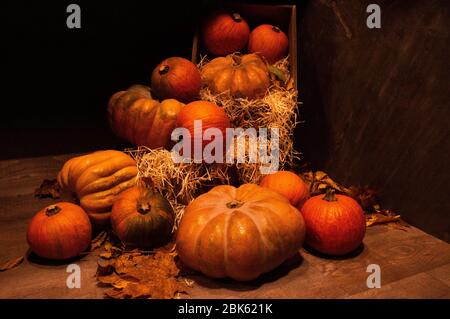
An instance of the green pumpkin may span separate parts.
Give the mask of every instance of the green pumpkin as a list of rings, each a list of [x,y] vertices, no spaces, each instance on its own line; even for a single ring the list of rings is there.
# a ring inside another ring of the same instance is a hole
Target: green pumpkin
[[[174,224],[175,216],[170,204],[163,196],[137,187],[133,187],[121,193],[114,202],[111,215],[111,223],[114,231],[122,242],[131,247],[144,248],[151,248],[160,246],[168,242],[171,238],[172,231]]]

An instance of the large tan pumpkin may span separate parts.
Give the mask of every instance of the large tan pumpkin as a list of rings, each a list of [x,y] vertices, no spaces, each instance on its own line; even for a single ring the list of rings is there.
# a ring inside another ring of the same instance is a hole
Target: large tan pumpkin
[[[80,202],[80,206],[84,209],[89,216],[93,225],[98,227],[109,223],[112,204],[117,195],[123,191],[135,185],[135,181],[137,173],[137,169],[135,161],[129,156],[122,152],[114,150],[104,150],[73,158],[67,161],[59,173],[57,179],[59,184],[63,190],[76,196]]]
[[[152,98],[149,87],[141,85],[133,85],[128,90],[115,93],[110,99],[108,105],[108,117],[110,125],[115,134],[137,146],[146,146],[150,148],[169,147],[171,143],[170,137],[175,125],[178,114],[182,108],[183,104],[174,99],[167,99],[161,102]]]
[[[270,84],[269,73],[266,63],[256,54],[249,54],[241,56],[236,54],[232,54],[225,57],[219,57],[214,59],[205,65],[201,70],[202,80],[203,84],[207,86],[214,93],[218,94],[228,92],[233,96],[239,98],[246,98],[253,99],[264,95]]]
[[[215,278],[230,277],[236,280],[245,281],[252,280],[265,273],[275,268],[288,258],[294,255],[302,245],[305,237],[305,228],[303,218],[297,209],[290,205],[288,200],[283,196],[269,189],[252,184],[245,184],[237,188],[226,185],[217,186],[194,200],[187,207],[178,229],[176,244],[180,260],[190,268],[200,271],[206,275]]]

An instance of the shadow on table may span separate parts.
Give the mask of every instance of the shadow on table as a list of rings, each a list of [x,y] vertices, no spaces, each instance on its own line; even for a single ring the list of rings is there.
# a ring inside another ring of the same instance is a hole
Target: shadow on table
[[[344,260],[354,258],[358,256],[363,252],[365,247],[363,243],[360,246],[353,251],[349,253],[344,255],[336,256],[324,254],[318,251],[313,248],[306,245],[303,248],[310,254],[323,259],[334,260]]]
[[[286,276],[289,272],[299,267],[303,263],[303,258],[299,252],[292,257],[287,260],[275,269],[267,273],[262,275],[256,279],[252,281],[246,282],[239,282],[229,278],[219,279],[215,279],[200,275],[191,276],[195,281],[198,285],[208,288],[213,289],[219,289],[224,288],[237,291],[247,291],[256,289],[267,283],[275,281],[282,277]]]
[[[40,257],[34,253],[29,249],[25,255],[27,260],[30,264],[32,264],[40,266],[65,266],[81,260],[81,259],[85,257],[85,254],[80,254],[82,255],[73,258],[62,260],[51,260]]]

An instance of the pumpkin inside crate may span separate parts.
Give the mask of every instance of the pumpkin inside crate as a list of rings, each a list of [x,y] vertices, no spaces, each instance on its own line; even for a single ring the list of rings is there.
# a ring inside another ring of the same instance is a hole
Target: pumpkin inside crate
[[[238,13],[248,22],[251,31],[258,26],[265,24],[269,24],[275,26],[281,30],[287,35],[289,43],[288,54],[288,61],[290,66],[289,70],[292,78],[294,88],[297,89],[297,17],[295,5],[264,5],[246,4],[234,2],[235,3],[221,3],[226,10],[231,13]],[[193,40],[191,61],[197,65],[207,53],[201,38],[201,28],[202,24],[200,23],[194,36]],[[207,16],[217,9],[213,7],[205,7],[199,16]],[[213,58],[214,56],[209,57]]]

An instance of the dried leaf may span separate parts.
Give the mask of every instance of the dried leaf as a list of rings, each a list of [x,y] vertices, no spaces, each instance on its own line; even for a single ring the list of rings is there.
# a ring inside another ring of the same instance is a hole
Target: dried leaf
[[[322,171],[318,171],[314,173],[314,176],[315,180],[321,181],[328,177],[328,174]]]
[[[61,188],[58,183],[56,179],[48,180],[50,179],[44,179],[39,188],[35,189],[34,196],[37,198],[50,198],[57,199],[61,197]]]
[[[119,276],[115,273],[114,272],[108,275],[101,276],[97,276],[98,281],[103,284],[107,285],[111,285],[118,281],[119,280],[121,280]]]
[[[105,292],[106,296],[117,299],[132,298],[172,298],[176,297],[177,293],[183,292],[194,283],[177,280],[181,271],[175,261],[175,257],[172,253],[167,251],[167,247],[150,254],[144,254],[136,250],[123,253],[118,257],[107,260],[99,260],[98,264],[97,275],[98,282],[112,287]]]
[[[20,256],[10,260],[5,263],[1,265],[0,266],[0,272],[2,272],[16,267],[21,264],[24,260],[24,256]]]
[[[368,187],[360,187],[352,186],[344,193],[347,195],[352,197],[359,202],[363,209],[364,210],[370,212],[375,212],[381,209],[379,203],[378,193],[374,190]]]
[[[287,82],[287,76],[283,70],[274,66],[270,65],[268,68],[271,75],[274,75],[277,79],[281,81],[283,85]]]
[[[343,186],[336,182],[328,176],[328,174],[322,171],[318,171],[314,172],[311,171],[304,173],[302,175],[303,180],[309,185],[310,194],[313,196],[324,193],[327,188],[332,188],[341,193],[346,193],[347,189]]]
[[[293,90],[294,88],[294,79],[291,75],[285,85],[285,86],[287,90]]]
[[[106,231],[101,231],[91,242],[91,251],[93,251],[101,247],[105,242],[108,238],[108,232]]]
[[[376,213],[375,214],[371,214],[367,215],[366,220],[366,226],[369,227],[378,224],[384,224],[398,221],[400,219],[400,215],[388,216],[382,214]]]
[[[110,260],[100,259],[97,262],[97,270],[96,274],[97,278],[107,276],[112,274],[113,272],[114,274],[114,260]]]

